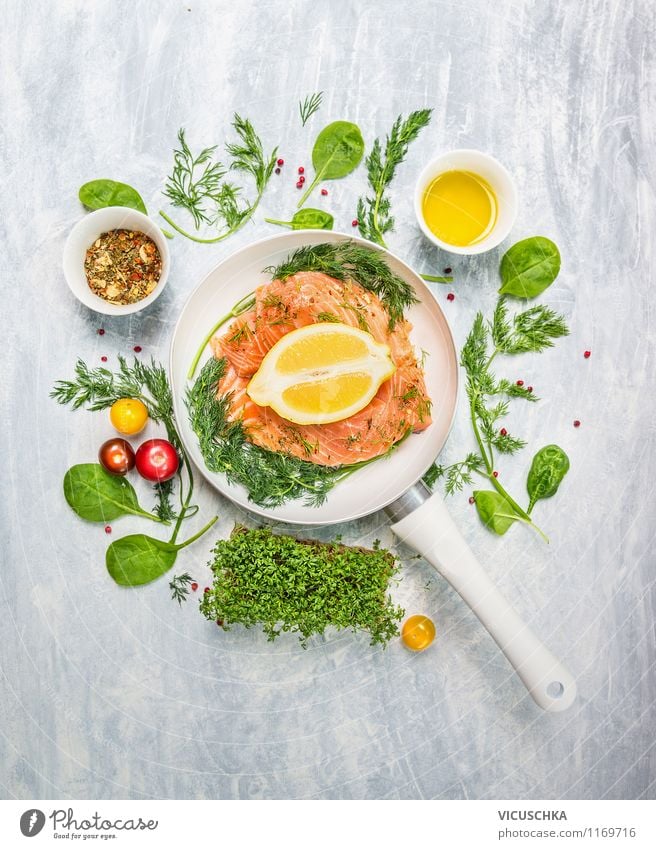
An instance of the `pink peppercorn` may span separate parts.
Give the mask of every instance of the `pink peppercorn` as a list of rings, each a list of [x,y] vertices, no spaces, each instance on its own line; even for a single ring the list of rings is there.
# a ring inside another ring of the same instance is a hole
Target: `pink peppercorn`
[[[135,353],[139,353],[142,351],[142,347],[138,345],[135,345],[133,349]]]
[[[586,350],[584,353],[584,358],[588,359],[591,355],[591,351],[590,350]]]
[[[296,188],[299,189],[300,189],[303,187],[303,183],[299,180],[296,184]]]
[[[106,525],[104,529],[104,530],[106,534],[110,534],[112,533],[112,529],[110,525]]]
[[[468,500],[470,505],[475,503],[475,498],[472,496],[470,496]]]
[[[101,356],[101,361],[103,362],[107,362],[107,356]]]
[[[529,385],[527,388],[528,393],[529,392],[533,392],[533,387]]]
[[[99,328],[97,331],[98,335],[102,336],[103,334],[104,336],[105,332],[104,328]]]
[[[449,301],[453,301],[455,300],[455,296],[453,293],[449,293],[447,296],[447,300]]]
[[[328,190],[324,188],[322,189],[321,190],[321,195],[323,196],[327,196],[328,194]]]
[[[576,428],[580,427],[581,423],[580,420],[574,420],[573,425]]]
[[[280,175],[281,171],[280,167],[276,167],[275,169],[275,173]]]
[[[524,381],[522,380],[517,380],[516,383],[516,385],[521,387],[522,386],[524,385]]]
[[[278,158],[277,161],[277,165],[280,166],[284,165],[284,159],[280,158]]]
[[[192,591],[195,592],[197,591],[198,587],[198,583],[194,582],[192,582],[191,587]]]
[[[498,478],[498,474],[499,475],[498,471],[493,471],[493,476],[496,478]]]
[[[359,226],[359,222],[358,219],[353,219],[352,222],[352,227],[356,227]]]
[[[299,182],[302,184],[304,184],[305,180],[305,178],[306,177],[303,176],[299,177]]]
[[[507,431],[505,428],[501,428],[500,432],[501,436],[505,436],[507,435]]]
[[[210,592],[210,588],[209,587],[205,587],[204,589],[204,593],[208,593]]]
[[[298,174],[302,175],[303,173],[304,175],[304,167],[302,166],[301,165],[298,169]]]

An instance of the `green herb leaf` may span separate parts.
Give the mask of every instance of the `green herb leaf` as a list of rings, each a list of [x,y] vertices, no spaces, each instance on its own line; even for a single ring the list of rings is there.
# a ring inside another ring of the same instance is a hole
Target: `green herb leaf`
[[[322,102],[323,92],[318,92],[307,96],[302,102],[299,102],[299,111],[302,123],[303,127],[312,115],[320,108]]]
[[[138,586],[152,582],[164,574],[174,565],[179,551],[193,543],[211,528],[218,518],[214,517],[207,525],[185,542],[177,544],[172,540],[168,541],[159,540],[143,534],[132,534],[116,540],[108,547],[106,554],[106,565],[109,573],[115,582],[123,586]]]
[[[388,594],[389,583],[399,571],[393,555],[383,549],[350,548],[337,542],[323,543],[274,534],[268,529],[251,529],[237,525],[228,540],[219,540],[213,550],[214,558],[210,565],[214,574],[214,582],[210,592],[203,595],[200,608],[208,620],[219,621],[226,630],[232,625],[241,624],[248,628],[260,624],[271,642],[282,632],[297,632],[303,646],[311,635],[324,633],[327,627],[367,631],[371,638],[371,644],[385,644],[398,633],[398,624],[405,611],[394,605]]]
[[[109,573],[116,583],[123,586],[136,586],[149,583],[164,574],[174,565],[177,555],[177,550],[176,546],[164,541],[158,540],[144,534],[133,534],[118,539],[111,543],[106,552],[106,566]]]
[[[406,119],[399,115],[385,141],[384,153],[380,140],[376,139],[370,153],[365,160],[371,195],[359,199],[357,209],[357,217],[360,234],[364,237],[385,247],[384,235],[394,229],[394,219],[391,215],[391,204],[385,193],[394,177],[397,166],[404,160],[410,143],[417,138],[419,133],[430,121],[432,110],[426,109],[411,112]],[[436,282],[447,282],[452,278],[442,278],[422,275],[426,279]]]
[[[337,121],[330,124],[320,132],[313,147],[312,160],[315,171],[315,177],[299,201],[298,208],[302,207],[316,185],[323,180],[339,179],[349,174],[357,167],[361,160],[364,152],[364,142],[360,129],[356,124],[345,121]]]
[[[131,208],[147,214],[147,209],[139,193],[133,188],[127,184],[107,179],[98,179],[83,184],[79,190],[79,199],[83,205],[92,210],[115,206]]]
[[[511,503],[500,493],[494,491],[480,490],[473,493],[477,510],[480,518],[490,530],[499,535],[505,534],[512,524],[522,518],[515,510]]]
[[[544,447],[537,452],[532,461],[527,480],[527,489],[530,501],[527,513],[531,512],[537,500],[549,498],[555,495],[570,466],[569,459],[565,452],[557,445],[552,444]]]
[[[100,522],[110,521],[124,515],[139,515],[156,521],[161,521],[157,516],[149,513],[140,507],[135,490],[125,478],[113,476],[107,473],[100,464],[87,463],[75,465],[66,472],[63,484],[65,498],[70,507],[82,518],[89,521]]]
[[[291,228],[292,230],[313,229],[333,230],[334,219],[332,215],[322,210],[310,208],[304,208],[297,211],[290,221],[284,221],[268,218],[264,219],[266,222]]]
[[[522,240],[511,247],[504,255],[501,261],[500,272],[502,283],[499,293],[520,298],[533,298],[540,294],[554,282],[560,270],[561,259],[558,247],[546,237],[536,236]]]

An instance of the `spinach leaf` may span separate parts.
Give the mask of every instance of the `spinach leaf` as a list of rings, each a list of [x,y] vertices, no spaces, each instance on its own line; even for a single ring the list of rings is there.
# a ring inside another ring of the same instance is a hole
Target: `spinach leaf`
[[[495,491],[475,491],[473,495],[478,513],[482,521],[490,530],[499,535],[504,535],[514,522],[521,519],[511,504],[503,495]]]
[[[537,296],[552,284],[558,275],[561,264],[561,257],[557,246],[547,237],[535,236],[523,240],[512,246],[504,255],[501,261],[500,272],[502,283],[499,293],[503,295],[510,295],[520,298],[532,298]]]
[[[95,210],[111,206],[128,207],[147,214],[147,209],[139,193],[129,185],[108,179],[98,179],[83,184],[79,190],[79,198],[83,205],[90,209]]]
[[[128,514],[143,516],[157,522],[161,521],[158,517],[146,511],[139,505],[136,493],[131,484],[124,478],[112,476],[106,472],[100,464],[87,463],[75,465],[66,472],[63,484],[65,498],[69,505],[80,517],[89,521],[102,522],[109,521]]]
[[[552,444],[544,447],[537,452],[533,459],[527,478],[527,489],[530,500],[528,510],[529,514],[538,500],[552,497],[557,491],[570,466],[569,459],[565,452],[558,445]]]
[[[175,538],[180,522],[176,525],[176,529],[170,541],[159,540],[144,534],[132,534],[116,540],[108,548],[106,554],[106,566],[109,573],[116,583],[125,586],[138,586],[152,582],[168,571],[175,563],[178,552],[195,541],[214,525],[218,517],[215,516],[198,532],[183,543],[175,543]]]
[[[318,135],[313,148],[312,160],[315,171],[315,177],[301,198],[297,208],[302,207],[315,186],[321,181],[341,178],[352,172],[358,165],[363,157],[364,149],[364,141],[359,127],[355,124],[345,121],[336,121],[325,127]]]
[[[309,208],[305,208],[297,211],[290,221],[284,221],[268,218],[264,219],[269,223],[289,227],[293,230],[310,229],[318,229],[333,230],[334,219],[332,215],[319,209]]]
[[[144,534],[132,534],[116,540],[108,548],[106,554],[106,565],[109,573],[116,583],[125,586],[137,586],[151,582],[165,573],[174,565],[177,555],[177,545],[155,539]]]

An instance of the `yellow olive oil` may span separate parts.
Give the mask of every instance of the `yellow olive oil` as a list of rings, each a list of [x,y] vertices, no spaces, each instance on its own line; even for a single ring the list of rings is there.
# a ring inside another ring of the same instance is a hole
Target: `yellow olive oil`
[[[438,175],[429,185],[425,192],[422,205],[422,213],[427,226],[442,242],[461,247],[474,245],[486,237],[494,227],[497,217],[497,199],[493,190],[486,180],[471,171],[451,170]]]

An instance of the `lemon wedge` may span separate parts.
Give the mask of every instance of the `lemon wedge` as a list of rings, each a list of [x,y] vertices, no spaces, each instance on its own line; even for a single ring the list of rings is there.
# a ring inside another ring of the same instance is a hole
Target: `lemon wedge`
[[[341,323],[318,323],[289,332],[278,341],[265,356],[260,367],[247,386],[247,394],[258,406],[268,406],[285,419],[297,424],[325,424],[340,421],[358,412],[369,404],[384,381],[391,377],[396,368],[387,345],[379,343],[369,333]]]

